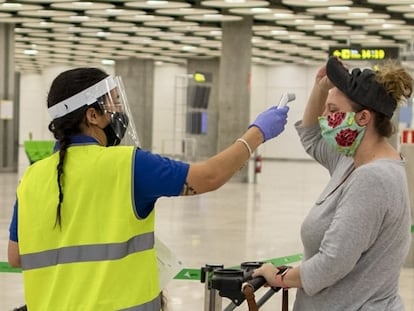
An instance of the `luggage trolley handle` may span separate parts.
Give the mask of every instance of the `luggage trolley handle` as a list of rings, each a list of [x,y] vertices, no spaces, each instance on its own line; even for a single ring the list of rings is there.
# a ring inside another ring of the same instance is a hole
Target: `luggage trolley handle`
[[[209,284],[208,288],[212,291],[218,292],[219,296],[227,298],[231,300],[234,307],[239,306],[246,298],[246,297],[242,290],[244,284],[247,282],[253,287],[253,291],[255,291],[266,283],[265,279],[261,277],[252,279],[252,274],[255,269],[261,266],[264,262],[245,262],[240,265],[240,269],[236,269],[232,268],[228,269],[221,269],[219,268],[212,271],[211,279],[207,280],[202,276],[202,282],[210,283]],[[209,296],[207,292],[205,296]],[[230,308],[225,310],[231,310]]]
[[[254,296],[255,291],[266,283],[265,277],[256,277],[245,283],[243,287],[243,292],[249,307],[249,311],[258,311],[258,308],[262,305],[276,292],[282,289],[281,287],[272,287],[270,291],[260,299],[258,303],[256,303]],[[288,288],[282,290],[282,311],[288,311]],[[278,270],[279,270],[277,274],[281,274],[291,267],[284,266],[277,266]]]
[[[249,307],[249,311],[255,311],[267,301],[272,295],[280,290],[280,287],[270,287],[269,291],[264,295],[260,299],[256,304],[253,293],[267,283],[264,277],[258,277],[252,278],[253,271],[261,266],[264,262],[246,262],[241,264],[241,269],[235,269],[232,268],[228,269],[223,268],[218,265],[213,266],[209,265],[202,269],[201,282],[206,284],[206,291],[205,295],[206,301],[204,311],[217,311],[221,309],[221,299],[213,299],[214,296],[224,297],[229,299],[233,302],[225,308],[225,311],[229,311],[233,310],[242,304],[246,300]],[[288,302],[287,299],[287,290],[283,290],[282,311],[287,311]],[[281,266],[278,273],[281,273],[289,267]]]
[[[253,291],[253,292],[257,290],[265,284],[266,284],[266,280],[264,277],[260,276],[261,277],[256,277],[251,279],[244,284],[243,288],[247,286],[249,286]]]

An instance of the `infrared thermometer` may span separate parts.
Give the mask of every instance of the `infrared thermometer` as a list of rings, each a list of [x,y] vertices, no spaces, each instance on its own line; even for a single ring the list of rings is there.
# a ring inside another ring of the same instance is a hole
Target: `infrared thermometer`
[[[294,93],[284,93],[281,98],[278,105],[278,108],[284,107],[287,103],[292,101],[295,100],[296,97]]]

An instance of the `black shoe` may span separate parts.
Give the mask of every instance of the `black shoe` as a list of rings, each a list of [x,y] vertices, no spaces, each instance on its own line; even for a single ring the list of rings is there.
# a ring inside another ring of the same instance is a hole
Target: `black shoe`
[[[27,307],[28,306],[24,305],[23,306],[13,309],[13,311],[27,311]]]

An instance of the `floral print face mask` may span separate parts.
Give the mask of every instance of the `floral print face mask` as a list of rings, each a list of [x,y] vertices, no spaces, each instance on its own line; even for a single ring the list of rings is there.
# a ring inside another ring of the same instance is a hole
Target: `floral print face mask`
[[[358,125],[355,119],[355,112],[336,112],[326,116],[320,116],[318,119],[321,130],[322,137],[340,153],[349,156],[353,156],[355,153],[364,135],[366,128]]]

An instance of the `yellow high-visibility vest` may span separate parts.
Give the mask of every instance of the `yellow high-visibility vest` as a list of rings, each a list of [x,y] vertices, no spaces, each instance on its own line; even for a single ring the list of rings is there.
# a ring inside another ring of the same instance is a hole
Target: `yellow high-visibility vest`
[[[134,209],[133,181],[134,147],[104,147],[96,145],[69,146],[65,157],[64,172],[62,176],[63,198],[61,209],[61,227],[55,224],[58,199],[57,168],[59,153],[37,162],[27,169],[17,190],[18,204],[18,225],[19,247],[21,257],[27,306],[29,311],[112,311],[117,310],[160,311],[160,294],[156,256],[154,248],[154,211],[145,219],[139,219]]]

